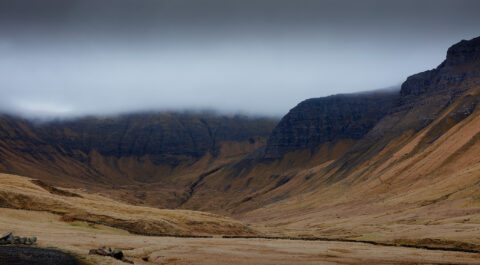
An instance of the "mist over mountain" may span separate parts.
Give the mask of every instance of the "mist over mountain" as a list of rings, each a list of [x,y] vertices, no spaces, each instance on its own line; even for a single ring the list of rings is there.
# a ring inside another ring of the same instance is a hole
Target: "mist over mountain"
[[[134,264],[260,264],[478,264],[480,249],[480,44],[480,0],[246,0],[6,0],[0,2],[0,264],[62,264],[62,256],[76,264]]]
[[[115,114],[120,112],[195,109],[212,108],[223,112],[282,116],[299,102],[307,98],[369,90],[400,84],[411,73],[434,68],[444,57],[444,50],[459,39],[468,39],[477,35],[480,18],[476,12],[479,8],[478,1],[361,1],[275,1],[271,0],[251,1],[228,1],[212,0],[190,1],[98,1],[21,0],[0,2],[0,75],[1,110],[31,116],[70,116]]]

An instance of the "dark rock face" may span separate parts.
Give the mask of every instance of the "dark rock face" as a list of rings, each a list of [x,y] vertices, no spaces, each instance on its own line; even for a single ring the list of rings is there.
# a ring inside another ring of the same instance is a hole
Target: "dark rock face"
[[[102,246],[103,247],[101,247],[97,249],[92,249],[89,251],[89,255],[94,255],[109,256],[114,258],[118,260],[121,260],[126,263],[134,264],[135,263],[125,257],[122,251],[118,249]]]
[[[438,117],[442,110],[446,107],[465,91],[480,84],[480,37],[467,41],[461,41],[448,49],[446,60],[435,69],[410,76],[402,85],[399,93],[370,93],[333,96],[306,100],[295,107],[280,121],[270,137],[266,149],[266,158],[278,158],[289,152],[305,149],[313,149],[323,143],[335,141],[341,139],[361,139],[368,134],[370,139],[378,139],[387,134],[398,133],[411,129],[416,130],[423,128]],[[373,132],[369,133],[373,128]]]
[[[435,69],[416,74],[411,76],[402,84],[401,95],[405,103],[416,100],[419,95],[445,93],[459,93],[476,85],[480,84],[478,78],[480,78],[480,37],[468,41],[464,40],[450,47],[447,52],[446,60]],[[462,89],[452,90],[451,88],[460,85],[464,85]],[[468,80],[468,84],[464,83]]]
[[[360,139],[384,116],[390,112],[397,103],[398,95],[398,91],[376,91],[376,92],[352,94],[337,95],[321,98],[308,99],[300,103],[294,108],[282,119],[273,132],[268,141],[265,158],[278,158],[289,152],[305,149],[313,149],[323,143],[336,141],[342,139]]]
[[[446,66],[451,67],[461,65],[467,63],[476,62],[480,61],[480,36],[471,40],[463,40],[449,48],[447,52]]]
[[[104,156],[121,157],[140,157],[148,155],[153,162],[175,164],[183,157],[198,158],[209,152],[216,156],[222,141],[246,141],[254,137],[267,137],[276,124],[276,120],[265,118],[250,118],[242,116],[236,116],[230,117],[205,114],[163,113],[153,113],[151,114],[135,114],[106,118],[85,118],[68,121],[49,122],[35,125],[28,121],[18,119],[11,117],[3,117],[4,121],[0,127],[0,135],[3,141],[12,143],[14,148],[20,151],[31,153],[52,152],[81,160],[88,159],[85,155],[95,151]]]

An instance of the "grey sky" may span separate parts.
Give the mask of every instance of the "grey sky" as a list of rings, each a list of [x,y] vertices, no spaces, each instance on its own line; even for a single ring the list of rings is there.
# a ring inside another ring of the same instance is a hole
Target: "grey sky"
[[[77,0],[0,0],[0,109],[33,115],[67,115],[104,114],[132,111],[176,109],[214,109],[222,111],[272,115],[282,115],[303,99],[341,93],[369,90],[400,84],[409,75],[435,67],[444,59],[447,47],[463,39],[469,39],[480,35],[480,1],[420,1],[398,1],[242,0]]]

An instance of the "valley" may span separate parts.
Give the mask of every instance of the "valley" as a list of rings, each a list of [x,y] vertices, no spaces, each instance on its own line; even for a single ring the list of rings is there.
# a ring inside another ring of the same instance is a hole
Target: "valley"
[[[157,112],[37,122],[6,114],[0,116],[0,221],[4,230],[38,237],[40,247],[53,247],[72,252],[85,262],[95,264],[123,264],[111,258],[87,255],[89,249],[105,245],[121,249],[138,264],[478,264],[480,246],[480,37],[459,42],[448,49],[445,61],[435,69],[410,76],[398,90],[382,90],[309,99],[300,103],[281,119],[200,113]],[[321,238],[329,241],[285,240],[280,238],[305,239]]]

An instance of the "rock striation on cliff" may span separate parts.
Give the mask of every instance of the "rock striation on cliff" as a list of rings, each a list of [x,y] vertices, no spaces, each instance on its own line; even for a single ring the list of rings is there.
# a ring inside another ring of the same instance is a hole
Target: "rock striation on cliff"
[[[265,158],[279,158],[287,153],[307,149],[314,150],[323,143],[332,142],[343,139],[361,139],[368,135],[371,141],[393,133],[400,133],[412,129],[417,131],[423,128],[439,117],[440,113],[464,92],[471,88],[480,84],[480,37],[468,41],[464,40],[452,46],[448,50],[446,58],[437,68],[410,76],[402,85],[400,91],[380,91],[367,93],[336,95],[327,97],[308,99],[299,104],[283,117],[269,138],[265,154]]]
[[[388,90],[380,91],[351,94],[343,94],[305,100],[289,111],[287,115],[283,117],[272,133],[268,141],[265,153],[265,158],[278,158],[289,152],[306,149],[314,149],[324,143],[345,139],[360,139],[371,130],[381,118],[392,111],[392,108],[396,106],[398,98],[398,91]]]

